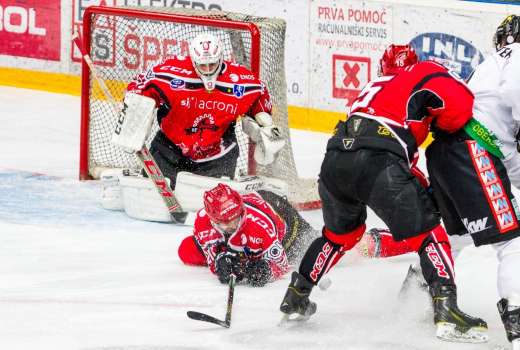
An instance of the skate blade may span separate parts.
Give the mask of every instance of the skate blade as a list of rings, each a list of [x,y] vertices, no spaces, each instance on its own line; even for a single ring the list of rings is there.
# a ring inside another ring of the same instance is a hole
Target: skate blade
[[[305,315],[295,314],[284,314],[281,320],[278,325],[282,327],[292,323],[299,323],[307,321],[310,317],[310,315],[304,316]]]
[[[437,323],[437,329],[436,334],[437,338],[447,341],[453,342],[470,343],[486,343],[489,339],[486,328],[478,327],[474,327],[465,332],[462,332],[456,329],[456,325],[451,323]]]

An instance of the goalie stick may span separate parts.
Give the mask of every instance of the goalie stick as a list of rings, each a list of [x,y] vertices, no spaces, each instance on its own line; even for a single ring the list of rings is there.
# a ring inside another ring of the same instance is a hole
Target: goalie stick
[[[187,316],[194,320],[203,321],[219,325],[226,328],[230,328],[231,324],[231,317],[235,285],[236,277],[234,274],[230,274],[229,287],[228,292],[227,307],[226,311],[225,320],[223,321],[209,315],[195,311],[187,311]]]
[[[143,145],[142,149],[135,153],[147,175],[154,184],[158,192],[165,204],[169,212],[173,222],[177,224],[184,224],[187,220],[188,213],[183,211],[173,191],[170,187],[152,155],[150,153],[146,145]],[[110,92],[103,80],[98,75],[93,62],[83,46],[78,33],[73,33],[72,40],[80,51],[84,61],[86,63],[95,79],[109,102],[115,114],[119,113],[118,105],[115,99]]]

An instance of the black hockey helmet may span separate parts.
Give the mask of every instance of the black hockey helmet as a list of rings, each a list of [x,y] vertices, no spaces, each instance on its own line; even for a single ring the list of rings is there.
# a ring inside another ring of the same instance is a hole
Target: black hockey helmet
[[[514,42],[520,42],[520,16],[510,15],[504,19],[497,29],[493,39],[493,43],[497,51],[501,49],[505,45],[511,44]]]

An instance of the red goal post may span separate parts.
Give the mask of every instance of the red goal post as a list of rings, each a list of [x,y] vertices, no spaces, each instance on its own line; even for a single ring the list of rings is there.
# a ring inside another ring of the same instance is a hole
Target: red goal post
[[[83,18],[83,46],[95,64],[97,72],[115,98],[121,101],[127,84],[139,73],[173,55],[188,55],[188,42],[199,33],[209,31],[220,38],[223,44],[225,60],[234,60],[244,65],[265,82],[271,94],[273,105],[273,119],[280,127],[288,142],[273,164],[263,167],[254,162],[248,138],[241,130],[241,122],[237,123],[236,131],[240,149],[240,156],[237,166],[237,175],[263,175],[283,179],[289,184],[289,200],[300,209],[310,209],[319,208],[321,204],[317,192],[316,179],[302,179],[298,177],[293,156],[288,125],[284,57],[285,24],[284,20],[217,11],[202,11],[189,9],[91,6],[85,10]],[[98,178],[102,171],[109,168],[123,168],[138,169],[139,164],[135,156],[122,151],[110,143],[110,137],[115,127],[117,116],[94,80],[88,67],[83,61],[82,74],[80,152],[80,163],[79,176],[82,180]],[[159,126],[155,123],[152,134],[147,142],[148,146]]]

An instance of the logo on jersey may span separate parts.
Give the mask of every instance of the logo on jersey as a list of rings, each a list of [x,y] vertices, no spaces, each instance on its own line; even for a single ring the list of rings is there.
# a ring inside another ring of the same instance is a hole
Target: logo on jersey
[[[415,49],[420,61],[427,60],[433,60],[439,62],[449,69],[458,73],[463,79],[467,79],[476,66],[483,61],[483,56],[481,52],[469,42],[459,37],[444,33],[431,32],[429,33],[422,33],[411,40],[410,43]]]
[[[236,74],[233,73],[229,75],[231,81],[234,82],[238,82],[239,80],[239,78],[237,74]]]
[[[236,84],[234,85],[233,86],[233,93],[236,97],[241,98],[244,94],[245,90],[245,86],[240,85]]]
[[[339,55],[333,55],[332,58],[333,62],[332,67],[332,79],[333,83],[332,90],[334,98],[342,99],[346,99],[346,105],[350,105],[360,93],[362,89],[371,79],[370,73],[371,69],[371,65],[370,58],[366,57],[359,57]]]
[[[170,88],[173,89],[177,89],[182,88],[185,84],[184,80],[175,78],[170,81]]]
[[[155,75],[151,69],[148,69],[145,76],[145,80],[149,80],[154,78],[155,76]]]

